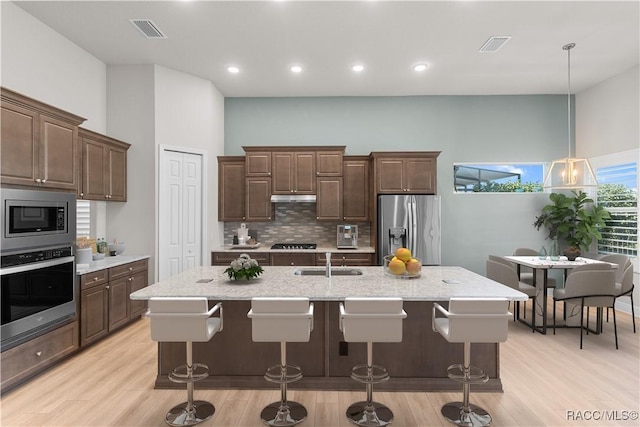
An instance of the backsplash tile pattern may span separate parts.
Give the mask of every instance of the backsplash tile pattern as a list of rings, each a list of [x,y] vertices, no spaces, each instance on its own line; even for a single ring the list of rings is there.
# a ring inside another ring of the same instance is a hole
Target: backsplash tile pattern
[[[249,230],[255,230],[259,242],[266,246],[270,246],[275,243],[297,242],[302,243],[316,243],[320,246],[336,246],[337,225],[346,222],[317,222],[316,217],[316,203],[276,203],[275,208],[275,220],[270,222],[249,222],[245,224]],[[370,246],[370,222],[352,222],[351,225],[358,225],[359,247]],[[241,223],[237,222],[224,222],[224,245],[232,245],[233,238]]]

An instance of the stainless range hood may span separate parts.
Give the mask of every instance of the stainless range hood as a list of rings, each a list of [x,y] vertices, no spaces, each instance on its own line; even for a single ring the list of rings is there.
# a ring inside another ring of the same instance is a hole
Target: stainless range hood
[[[270,201],[273,203],[301,202],[314,203],[316,202],[316,195],[298,195],[292,194],[290,195],[272,195]]]

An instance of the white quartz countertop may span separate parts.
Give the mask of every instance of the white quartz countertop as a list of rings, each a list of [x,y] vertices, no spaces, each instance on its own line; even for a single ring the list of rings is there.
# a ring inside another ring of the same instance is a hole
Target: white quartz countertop
[[[452,297],[503,297],[512,300],[523,301],[527,299],[526,295],[461,267],[431,266],[423,267],[421,277],[412,279],[398,279],[386,276],[382,267],[357,267],[364,272],[359,276],[302,276],[293,274],[296,269],[314,267],[288,267],[266,266],[260,278],[249,280],[231,281],[224,272],[226,266],[203,266],[194,268],[130,294],[133,300],[144,300],[154,297],[172,297],[203,296],[213,300],[247,300],[258,296],[305,297],[319,301],[339,301],[347,297],[382,297],[399,296],[406,300],[421,301],[445,301]]]
[[[150,258],[150,255],[118,255],[116,256],[108,256],[101,260],[93,261],[88,264],[76,264],[76,275],[82,275],[125,264],[141,260]]]
[[[374,253],[375,251],[373,247],[365,246],[353,249],[338,249],[334,246],[319,246],[315,249],[271,249],[271,244],[263,244],[256,248],[253,248],[249,245],[245,247],[242,247],[238,245],[233,246],[226,246],[215,248],[210,252],[220,252],[245,253],[249,254],[256,252],[291,253],[291,252],[300,253],[324,253],[328,252],[335,253]]]

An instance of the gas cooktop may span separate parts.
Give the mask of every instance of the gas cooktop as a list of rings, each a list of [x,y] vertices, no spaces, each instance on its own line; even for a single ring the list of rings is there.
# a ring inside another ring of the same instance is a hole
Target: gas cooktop
[[[298,249],[302,250],[309,249],[316,249],[317,245],[314,243],[277,243],[273,245],[272,244],[271,249]]]

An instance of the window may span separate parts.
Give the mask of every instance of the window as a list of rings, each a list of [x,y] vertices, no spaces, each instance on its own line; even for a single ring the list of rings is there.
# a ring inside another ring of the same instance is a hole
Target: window
[[[542,192],[544,165],[541,163],[513,163],[515,164],[479,163],[474,164],[468,163],[456,163],[454,166],[454,192],[458,193],[499,192],[519,193],[524,192]]]
[[[76,223],[77,229],[76,233],[78,238],[83,237],[90,237],[90,213],[91,215],[90,201],[86,200],[77,200],[77,214]]]
[[[606,227],[601,231],[602,239],[598,241],[598,253],[607,254],[623,254],[635,257],[638,253],[638,162],[630,162],[596,168],[596,175],[598,182],[597,203],[603,206],[610,212],[611,218],[606,221]]]

